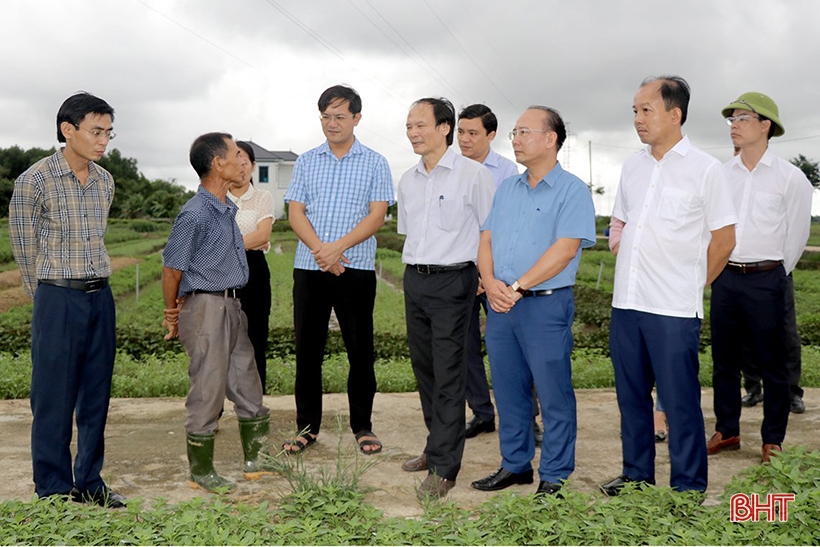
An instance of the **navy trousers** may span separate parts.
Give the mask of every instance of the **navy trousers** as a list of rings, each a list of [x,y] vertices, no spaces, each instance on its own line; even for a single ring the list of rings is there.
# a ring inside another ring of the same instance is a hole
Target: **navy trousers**
[[[35,292],[32,321],[32,373],[30,402],[33,416],[31,445],[35,491],[39,497],[68,493],[74,485],[81,493],[96,492],[106,487],[100,475],[104,458],[104,433],[109,405],[116,341],[114,300],[109,287],[93,293],[41,284]],[[70,445],[75,416],[78,431],[77,452],[72,473]]]
[[[499,436],[503,468],[516,474],[531,470],[535,447],[532,430],[533,382],[540,400],[544,426],[544,437],[541,448],[539,474],[542,481],[557,483],[568,478],[574,469],[577,428],[576,401],[571,379],[571,354],[573,343],[571,328],[574,317],[574,302],[572,288],[565,287],[547,296],[522,298],[508,313],[496,313],[490,309],[485,336],[490,360],[496,404],[499,417]]]
[[[662,397],[669,428],[669,448],[671,467],[670,486],[680,491],[689,490],[705,491],[708,483],[707,460],[704,419],[701,409],[701,388],[698,376],[699,365],[698,354],[700,319],[671,317],[631,310],[613,308],[610,331],[610,350],[614,367],[617,398],[620,411],[623,454],[623,474],[635,480],[655,482],[655,451],[652,388],[657,383],[658,396]]]

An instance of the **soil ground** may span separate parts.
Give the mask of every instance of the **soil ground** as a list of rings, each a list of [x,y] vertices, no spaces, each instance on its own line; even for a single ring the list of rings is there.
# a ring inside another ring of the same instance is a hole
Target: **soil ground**
[[[175,503],[207,495],[186,485],[187,469],[184,429],[184,398],[156,398],[152,399],[113,399],[106,432],[106,457],[103,475],[110,486],[130,498],[143,498],[147,503],[160,498]],[[366,499],[390,516],[413,517],[423,513],[415,498],[415,488],[425,476],[403,472],[399,465],[406,459],[418,455],[424,446],[426,434],[417,393],[381,394],[376,395],[373,417],[374,429],[385,445],[384,453],[372,457],[358,454],[354,439],[347,426],[347,401],[345,393],[324,395],[324,426],[318,442],[302,456],[309,471],[334,473],[338,454],[349,460],[375,458],[378,463],[367,471],[361,483],[370,489]],[[619,416],[614,389],[577,390],[579,421],[575,468],[569,488],[596,493],[597,485],[621,474],[621,448],[619,436]],[[0,500],[33,498],[30,456],[30,415],[29,400],[0,400]],[[217,439],[215,464],[218,471],[240,485],[229,497],[245,502],[276,501],[289,490],[285,478],[274,476],[250,483],[241,479],[241,452],[235,415],[227,400]],[[706,503],[716,503],[730,479],[745,468],[759,464],[762,405],[742,411],[743,444],[740,450],[709,457],[709,486]],[[470,488],[469,483],[494,471],[500,462],[497,432],[467,440],[457,487],[448,496],[460,507],[474,508],[492,496]],[[806,414],[791,415],[786,443],[820,449],[820,388],[805,390]],[[276,447],[293,434],[295,411],[293,396],[264,397],[272,412],[271,447]],[[657,445],[657,481],[661,486],[669,483],[669,460],[667,442]],[[705,388],[702,396],[707,435],[713,432],[712,391]],[[523,495],[532,494],[536,485],[511,487]]]

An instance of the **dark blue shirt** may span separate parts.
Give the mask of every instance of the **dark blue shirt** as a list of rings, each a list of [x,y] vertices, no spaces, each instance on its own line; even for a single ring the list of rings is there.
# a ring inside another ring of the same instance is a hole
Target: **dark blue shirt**
[[[248,278],[248,268],[243,239],[235,219],[237,206],[230,201],[223,202],[200,185],[196,195],[185,204],[176,219],[163,254],[164,265],[183,272],[178,293],[178,297],[196,290],[217,291],[245,286]]]

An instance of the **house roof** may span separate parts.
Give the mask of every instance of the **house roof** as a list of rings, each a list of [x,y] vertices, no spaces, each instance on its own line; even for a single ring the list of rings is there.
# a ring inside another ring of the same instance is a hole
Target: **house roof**
[[[254,151],[257,162],[263,161],[267,162],[290,161],[296,161],[298,155],[290,151],[270,151],[249,140],[245,142],[248,142]]]

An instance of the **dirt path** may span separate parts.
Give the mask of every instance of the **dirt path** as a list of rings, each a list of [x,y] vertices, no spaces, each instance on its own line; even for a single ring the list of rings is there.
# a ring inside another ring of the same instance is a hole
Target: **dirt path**
[[[4,313],[14,307],[23,305],[32,302],[22,287],[18,269],[2,272],[0,272],[0,313]],[[140,259],[128,257],[116,257],[112,259],[112,267],[114,271],[131,266],[141,261]]]
[[[117,399],[112,401],[107,432],[106,464],[102,474],[110,485],[128,497],[140,497],[148,501],[162,498],[173,503],[205,495],[186,486],[187,465],[183,425],[184,399]],[[418,517],[423,511],[415,500],[414,488],[425,476],[401,471],[399,464],[423,450],[426,435],[417,392],[398,394],[377,394],[373,415],[374,429],[385,445],[385,452],[375,457],[379,462],[364,475],[363,484],[373,489],[366,498],[390,516]],[[571,488],[587,492],[597,491],[597,485],[619,474],[621,470],[619,419],[614,389],[577,391],[579,424],[575,471],[571,477]],[[28,400],[0,401],[0,499],[30,499],[33,494],[30,458],[30,412]],[[252,482],[241,480],[241,453],[235,416],[227,403],[217,438],[216,465],[219,472],[240,484],[231,498],[248,502],[275,501],[288,491],[287,482],[279,476]],[[759,464],[762,406],[743,410],[743,445],[740,451],[721,454],[709,459],[710,484],[707,503],[715,503],[731,477],[747,467]],[[357,454],[353,436],[345,427],[340,437],[337,417],[347,424],[347,402],[345,394],[331,394],[324,397],[324,423],[320,440],[304,455],[308,467],[318,473],[322,468],[334,472],[338,447],[351,458],[366,458]],[[458,505],[467,508],[476,507],[492,496],[469,488],[469,483],[494,471],[500,463],[497,432],[467,440],[462,469],[457,486],[449,495]],[[805,396],[807,411],[801,415],[791,415],[786,444],[801,444],[817,450],[820,445],[820,389],[807,389]],[[277,446],[292,433],[295,415],[293,396],[264,398],[272,413],[271,446]],[[669,462],[667,443],[657,445],[657,480],[659,484],[669,484]],[[707,432],[713,431],[712,392],[709,388],[702,393]],[[533,485],[511,487],[523,495],[534,493]]]

